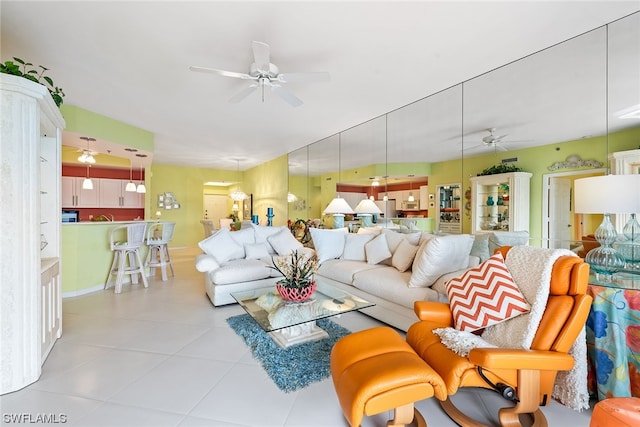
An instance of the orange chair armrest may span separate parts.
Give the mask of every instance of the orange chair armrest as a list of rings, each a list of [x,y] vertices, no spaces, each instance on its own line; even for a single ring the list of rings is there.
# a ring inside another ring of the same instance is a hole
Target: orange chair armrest
[[[469,355],[469,359],[471,363],[490,369],[517,369],[560,371],[571,370],[574,364],[574,360],[572,356],[566,353],[560,353],[553,351],[530,350],[518,349],[486,348],[478,348],[472,350]]]
[[[453,318],[448,304],[444,303],[428,301],[414,301],[414,312],[420,320],[426,320],[446,326],[450,326],[453,325]]]

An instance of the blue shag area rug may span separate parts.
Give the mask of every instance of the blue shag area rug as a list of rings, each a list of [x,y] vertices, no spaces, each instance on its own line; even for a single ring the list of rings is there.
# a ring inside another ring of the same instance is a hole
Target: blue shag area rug
[[[285,349],[280,348],[264,330],[247,314],[227,318],[227,322],[236,333],[243,338],[252,351],[253,356],[257,359],[278,387],[285,392],[289,393],[305,387],[314,382],[320,381],[330,376],[330,353],[336,341],[351,333],[347,329],[327,319],[318,320],[316,324],[328,333],[330,337],[317,341],[312,341],[295,345]]]

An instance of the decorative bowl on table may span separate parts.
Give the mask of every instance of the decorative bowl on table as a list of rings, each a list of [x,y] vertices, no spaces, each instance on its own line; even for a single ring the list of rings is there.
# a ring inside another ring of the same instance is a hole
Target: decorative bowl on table
[[[304,301],[308,299],[312,296],[316,289],[316,282],[314,281],[309,285],[297,288],[295,287],[289,287],[279,282],[276,283],[276,288],[280,296],[284,299],[290,301],[299,302]]]

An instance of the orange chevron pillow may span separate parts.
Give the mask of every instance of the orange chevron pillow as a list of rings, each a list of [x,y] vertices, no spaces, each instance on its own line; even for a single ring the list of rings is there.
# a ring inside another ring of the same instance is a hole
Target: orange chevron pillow
[[[446,284],[450,308],[453,316],[455,328],[462,331],[472,332],[496,324],[530,311],[530,306],[515,283],[505,264],[501,253],[497,253],[480,265],[465,272],[461,277],[449,280]]]

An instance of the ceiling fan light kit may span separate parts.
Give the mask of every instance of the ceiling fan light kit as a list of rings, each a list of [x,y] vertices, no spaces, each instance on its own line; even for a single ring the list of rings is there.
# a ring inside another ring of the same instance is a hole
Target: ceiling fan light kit
[[[270,62],[270,48],[268,44],[262,42],[254,41],[252,43],[254,62],[249,66],[249,74],[198,66],[192,66],[188,68],[192,71],[218,74],[222,76],[247,80],[252,80],[252,82],[238,93],[229,99],[229,103],[238,103],[254,92],[257,88],[261,88],[261,98],[264,103],[264,97],[265,87],[269,87],[273,93],[277,95],[294,108],[304,103],[288,89],[281,85],[292,82],[311,82],[330,81],[330,74],[326,72],[313,72],[291,73],[281,74],[278,67],[274,64]]]

